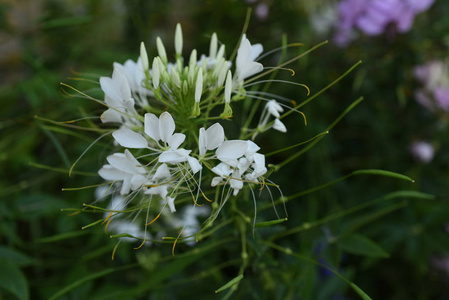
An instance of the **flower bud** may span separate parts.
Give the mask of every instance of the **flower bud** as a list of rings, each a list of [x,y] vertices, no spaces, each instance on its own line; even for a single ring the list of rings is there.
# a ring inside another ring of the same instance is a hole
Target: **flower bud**
[[[159,38],[161,37],[157,37],[156,41],[157,47],[157,49],[159,56],[164,64],[168,63],[167,62],[167,57],[166,53],[165,48],[161,39]]]
[[[141,42],[140,49],[140,55],[142,63],[143,68],[145,72],[149,69],[149,62],[147,52],[145,46],[143,42]]]
[[[199,103],[201,98],[203,86],[203,74],[202,69],[199,69],[197,78],[196,82],[195,93],[195,102]]]
[[[231,96],[232,90],[232,74],[230,70],[227,73],[226,81],[225,86],[225,90],[224,95],[225,99],[225,103],[230,103]]]
[[[161,76],[160,69],[158,60],[158,56],[153,59],[152,68],[152,78],[153,86],[156,90],[159,86],[160,82],[160,74]]]
[[[176,25],[175,36],[175,51],[178,56],[181,56],[182,52],[183,44],[183,39],[181,26],[179,23]]]
[[[211,39],[209,52],[209,56],[210,60],[211,60],[215,59],[217,52],[217,37],[216,33],[213,33]]]

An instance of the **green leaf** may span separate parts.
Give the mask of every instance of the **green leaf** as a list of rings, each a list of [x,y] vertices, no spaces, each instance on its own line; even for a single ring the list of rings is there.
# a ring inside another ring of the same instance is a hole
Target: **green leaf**
[[[354,283],[350,283],[350,285],[357,293],[362,299],[367,300],[374,300],[366,294],[366,293],[355,284]]]
[[[345,237],[339,240],[338,243],[342,250],[348,253],[365,256],[372,257],[382,257],[384,258],[389,257],[389,254],[384,251],[381,247],[365,236],[357,234],[353,234]]]
[[[22,272],[19,268],[17,264],[9,260],[1,259],[0,262],[0,287],[9,292],[15,296],[19,299],[29,299],[29,293],[27,280]]]
[[[385,170],[373,169],[367,169],[365,170],[358,170],[353,172],[352,175],[375,175],[382,176],[391,177],[408,181],[413,182],[414,182],[414,180],[407,176],[397,173]]]
[[[242,275],[238,275],[238,276],[234,278],[221,287],[214,292],[217,293],[218,293],[233,286],[243,279],[244,276]]]
[[[24,254],[23,253],[16,250],[5,247],[0,247],[0,258],[3,260],[7,260],[14,263],[18,266],[21,267],[33,264],[35,263],[35,260]]]

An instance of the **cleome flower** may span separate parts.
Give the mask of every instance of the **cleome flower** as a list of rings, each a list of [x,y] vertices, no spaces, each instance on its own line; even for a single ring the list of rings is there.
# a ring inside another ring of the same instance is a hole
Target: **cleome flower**
[[[268,129],[266,126],[271,115],[275,117],[274,125],[273,123],[272,128],[281,132],[287,132],[287,129],[283,123],[279,120],[280,116],[280,115],[284,110],[282,107],[276,100],[272,99],[267,102],[263,111],[261,115],[260,120],[257,129],[262,132]]]
[[[161,38],[156,38],[157,56],[149,58],[144,44],[140,44],[140,56],[136,61],[127,60],[122,64],[114,62],[112,77],[100,77],[100,86],[104,93],[104,104],[108,108],[101,114],[101,122],[116,127],[111,130],[116,150],[106,158],[107,162],[98,171],[99,176],[110,184],[107,192],[114,196],[113,206],[106,209],[105,221],[114,220],[109,228],[117,231],[126,227],[141,238],[149,235],[146,228],[161,216],[176,223],[176,229],[182,228],[178,237],[188,238],[192,242],[191,235],[199,229],[198,216],[206,216],[208,212],[213,220],[231,195],[237,196],[244,187],[256,184],[264,186],[266,173],[265,156],[257,151],[261,149],[255,142],[248,140],[253,130],[245,127],[240,134],[240,139],[226,140],[225,129],[216,119],[231,121],[235,114],[231,106],[244,99],[267,102],[262,111],[256,132],[261,133],[271,128],[283,132],[288,131],[280,119],[285,107],[272,98],[285,100],[285,98],[264,92],[246,91],[249,78],[263,71],[264,67],[257,59],[264,50],[261,44],[252,45],[245,33],[241,37],[234,62],[227,59],[224,44],[220,45],[216,32],[211,35],[209,53],[198,58],[197,50],[192,50],[188,59],[183,59],[183,42],[181,26],[177,25],[175,36],[175,51],[174,60],[170,61]],[[212,202],[208,197],[214,192],[218,193],[219,204],[201,208],[203,199]],[[257,114],[259,104],[255,104],[250,118]],[[146,229],[140,233],[130,220]],[[250,83],[253,87],[266,81]],[[130,212],[133,218],[121,216]],[[184,205],[191,198],[193,205]],[[250,124],[255,122],[249,120],[242,123]],[[238,109],[235,117],[241,117]],[[253,95],[271,96],[266,98]]]
[[[267,172],[265,165],[265,156],[256,152],[260,149],[253,141],[232,140],[223,142],[216,151],[216,156],[221,162],[211,170],[218,176],[213,178],[212,181],[211,186],[216,186],[222,182],[228,183],[233,190],[233,194],[235,197],[243,187],[243,182],[246,180],[252,182],[259,182],[260,178]]]

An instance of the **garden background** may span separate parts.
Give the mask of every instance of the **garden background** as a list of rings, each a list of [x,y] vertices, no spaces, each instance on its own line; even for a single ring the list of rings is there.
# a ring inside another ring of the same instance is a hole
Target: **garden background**
[[[289,65],[296,75],[285,72],[279,76],[308,85],[312,96],[335,80],[361,59],[361,64],[302,109],[309,125],[305,126],[294,116],[286,118],[287,134],[273,133],[258,143],[265,153],[308,139],[325,130],[356,100],[363,96],[364,100],[354,108],[315,146],[269,178],[281,186],[284,195],[294,195],[360,170],[373,169],[389,170],[412,178],[414,182],[369,174],[359,174],[285,203],[289,217],[286,222],[248,232],[247,241],[252,253],[245,275],[231,295],[231,299],[359,299],[360,295],[346,282],[328,270],[334,270],[355,284],[373,299],[447,299],[449,279],[449,93],[439,102],[426,79],[437,77],[437,88],[449,89],[449,2],[437,0],[427,10],[416,14],[410,31],[398,32],[392,23],[384,32],[374,35],[355,27],[355,36],[344,45],[336,40],[339,19],[336,1],[261,1],[183,1],[5,0],[0,3],[0,166],[0,299],[154,299],[222,299],[227,291],[215,295],[215,291],[237,275],[240,261],[240,239],[224,228],[194,246],[179,245],[175,256],[171,255],[172,244],[154,244],[135,251],[136,243],[122,243],[111,261],[111,254],[116,244],[100,226],[80,229],[98,219],[98,215],[86,213],[71,215],[62,208],[79,208],[94,201],[93,189],[63,192],[61,188],[89,186],[100,182],[96,173],[104,162],[105,154],[100,144],[93,147],[88,157],[79,162],[72,177],[67,173],[73,163],[96,137],[95,133],[69,130],[45,120],[65,121],[102,113],[97,103],[80,98],[67,96],[61,88],[61,81],[101,98],[101,92],[95,83],[75,79],[112,76],[112,63],[138,59],[140,42],[144,41],[150,57],[156,55],[155,39],[159,35],[172,53],[174,29],[177,23],[182,23],[185,49],[207,52],[213,31],[225,45],[236,45],[244,26],[248,7],[252,9],[247,35],[251,42],[263,44],[265,52],[288,43],[301,43],[305,46],[288,48],[289,55],[294,56],[326,40],[327,44]],[[272,84],[270,91],[301,102],[307,98],[305,91],[296,87]],[[436,74],[426,73],[424,80],[417,75],[416,67],[435,61],[445,64],[446,71]],[[302,149],[295,148],[269,158],[273,165]],[[267,247],[266,240],[293,251],[295,255]],[[266,59],[267,65],[276,65],[281,50]],[[423,105],[419,92],[424,92],[432,104]],[[375,203],[365,209],[349,210],[364,203]],[[269,204],[269,199],[259,199],[259,205]],[[357,249],[360,240],[370,245]]]

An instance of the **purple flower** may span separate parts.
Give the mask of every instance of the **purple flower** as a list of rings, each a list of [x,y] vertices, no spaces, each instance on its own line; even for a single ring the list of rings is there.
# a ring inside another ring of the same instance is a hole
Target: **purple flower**
[[[390,25],[394,25],[397,31],[401,33],[407,32],[411,29],[415,15],[427,9],[433,4],[434,0],[344,0],[339,3],[339,19],[336,25],[336,34],[334,38],[337,44],[344,46],[355,38],[354,29],[358,29],[367,35],[373,36],[383,34]]]

